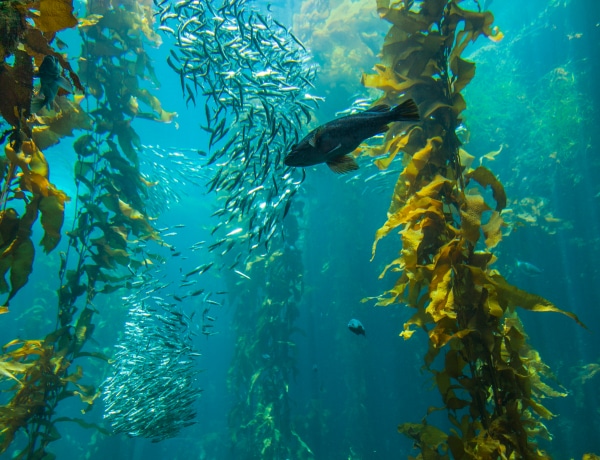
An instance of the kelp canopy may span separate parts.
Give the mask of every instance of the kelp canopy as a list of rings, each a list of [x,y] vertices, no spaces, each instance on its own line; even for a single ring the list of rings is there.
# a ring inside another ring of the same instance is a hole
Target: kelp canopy
[[[552,388],[543,381],[552,374],[528,343],[526,333],[515,312],[516,306],[533,311],[551,311],[564,313],[579,323],[575,315],[561,310],[545,299],[512,286],[491,266],[496,259],[491,251],[500,242],[505,224],[502,214],[508,200],[501,182],[485,166],[471,167],[473,157],[463,150],[456,134],[466,102],[461,93],[475,75],[475,63],[461,57],[467,45],[482,36],[498,42],[503,34],[494,26],[491,12],[462,9],[460,0],[425,0],[421,2],[377,0],[379,15],[392,24],[383,44],[382,62],[375,67],[376,74],[363,75],[363,84],[385,92],[376,103],[396,104],[408,95],[418,103],[423,122],[403,132],[396,127],[387,132],[383,146],[366,148],[366,154],[379,157],[375,162],[380,169],[386,169],[398,154],[403,154],[404,168],[397,181],[385,224],[376,233],[373,254],[379,240],[397,229],[403,245],[399,256],[388,264],[381,277],[388,271],[401,273],[393,287],[376,298],[377,305],[384,306],[402,302],[415,310],[400,335],[408,340],[418,327],[428,333],[429,345],[424,364],[433,374],[453,428],[448,434],[425,422],[400,424],[399,431],[412,438],[421,451],[420,458],[493,459],[548,457],[537,446],[535,438],[549,435],[541,420],[554,417],[542,404],[541,399],[548,396],[565,396],[564,392]]]

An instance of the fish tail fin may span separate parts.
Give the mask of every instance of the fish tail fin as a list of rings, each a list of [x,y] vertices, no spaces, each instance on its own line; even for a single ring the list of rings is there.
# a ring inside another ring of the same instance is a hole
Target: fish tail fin
[[[420,119],[418,108],[414,100],[410,99],[397,106],[392,109],[391,114],[393,118],[393,121],[419,121]]]

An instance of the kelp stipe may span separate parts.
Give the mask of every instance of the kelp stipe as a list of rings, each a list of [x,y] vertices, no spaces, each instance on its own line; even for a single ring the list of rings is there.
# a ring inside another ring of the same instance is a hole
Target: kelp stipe
[[[303,279],[298,274],[303,272],[301,252],[290,244],[276,249],[272,247],[266,255],[254,257],[245,264],[245,272],[250,279],[241,278],[234,274],[227,282],[237,284],[229,290],[237,293],[234,297],[237,306],[234,318],[234,326],[237,338],[233,357],[228,376],[228,384],[236,400],[229,414],[229,424],[234,455],[247,459],[278,459],[283,458],[306,459],[314,458],[313,452],[297,432],[290,416],[290,400],[289,389],[296,371],[296,351],[292,336],[297,330],[295,323],[299,313],[298,305],[304,289]],[[296,212],[290,212],[284,223],[285,240],[296,241],[298,237],[298,224]]]
[[[574,314],[561,311],[549,301],[508,284],[498,271],[490,267],[496,259],[491,251],[500,241],[506,197],[503,186],[490,170],[482,166],[470,168],[471,157],[462,148],[456,133],[466,104],[461,92],[475,75],[475,64],[461,57],[466,45],[483,35],[495,41],[502,38],[490,12],[476,12],[461,8],[458,1],[436,0],[420,2],[403,1],[392,4],[386,0],[378,0],[379,15],[393,24],[382,49],[382,63],[376,66],[376,74],[362,77],[366,86],[382,90],[385,94],[377,103],[396,104],[401,96],[406,95],[418,103],[423,122],[403,132],[393,129],[386,133],[384,147],[366,149],[369,155],[389,154],[375,161],[379,169],[386,169],[398,154],[403,153],[405,166],[396,183],[386,222],[377,232],[373,250],[380,239],[397,229],[401,237],[402,248],[398,257],[389,263],[382,275],[388,271],[401,273],[393,287],[375,299],[381,307],[401,302],[416,310],[400,335],[407,339],[420,327],[429,335],[429,347],[424,359],[426,368],[431,371],[453,428],[448,434],[426,422],[401,424],[398,431],[413,439],[421,452],[418,458],[492,459],[527,458],[548,458],[535,441],[540,437],[550,437],[542,421],[554,415],[540,403],[542,398],[564,396],[564,391],[551,388],[543,381],[552,375],[536,352],[527,344],[525,331],[515,312],[515,306],[534,311],[559,311],[580,322]],[[480,192],[488,186],[496,203],[488,204]]]

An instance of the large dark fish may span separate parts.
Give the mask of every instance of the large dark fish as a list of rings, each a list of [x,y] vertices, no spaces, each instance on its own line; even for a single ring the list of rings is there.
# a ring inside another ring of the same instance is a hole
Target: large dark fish
[[[305,167],[325,162],[335,173],[345,173],[358,169],[358,165],[349,153],[353,151],[365,140],[373,136],[386,132],[390,123],[401,121],[416,121],[420,120],[417,107],[413,100],[408,100],[392,109],[387,105],[379,105],[361,113],[350,115],[328,122],[312,131],[294,147],[284,160],[285,165]]]
[[[43,106],[50,110],[53,108],[54,101],[58,92],[59,87],[64,89],[69,92],[73,92],[73,88],[70,82],[61,75],[62,70],[58,60],[55,56],[50,55],[46,55],[43,60],[38,72],[36,76],[40,78],[40,94],[43,98],[39,96],[34,97],[31,104],[31,113],[37,113]]]

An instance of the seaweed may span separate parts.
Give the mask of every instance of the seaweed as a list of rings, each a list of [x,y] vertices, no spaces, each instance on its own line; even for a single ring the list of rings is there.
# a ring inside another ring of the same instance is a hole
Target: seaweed
[[[144,117],[167,122],[175,115],[164,111],[158,99],[137,84],[140,78],[155,79],[150,61],[144,50],[144,39],[158,45],[158,36],[151,31],[152,16],[150,7],[127,1],[127,8],[94,2],[95,9],[79,24],[84,44],[77,74],[63,55],[53,49],[52,43],[60,44],[55,32],[77,25],[71,0],[42,0],[29,2],[14,1],[2,3],[0,13],[1,48],[3,61],[0,70],[0,113],[11,127],[2,137],[6,158],[1,162],[2,181],[0,225],[0,290],[9,292],[8,299],[0,310],[8,319],[8,303],[27,282],[34,260],[34,245],[30,238],[32,226],[39,214],[44,234],[41,244],[46,253],[55,249],[61,239],[65,204],[71,199],[50,182],[48,161],[41,151],[82,129],[87,131],[75,140],[73,148],[78,158],[74,166],[74,178],[77,184],[74,226],[66,234],[69,240],[67,250],[61,253],[57,274],[59,281],[55,330],[40,340],[12,340],[4,346],[0,355],[0,379],[15,383],[5,390],[8,402],[0,407],[0,454],[9,449],[19,431],[27,432],[26,444],[14,458],[51,458],[47,445],[60,438],[56,423],[71,422],[108,434],[105,429],[78,418],[57,417],[56,408],[66,398],[78,396],[85,405],[82,412],[89,411],[100,392],[95,386],[83,382],[83,367],[73,364],[78,358],[93,357],[109,362],[109,358],[101,353],[81,351],[94,332],[93,318],[97,312],[92,301],[98,293],[108,293],[126,285],[137,269],[151,264],[152,256],[135,247],[137,241],[161,241],[145,210],[147,188],[153,185],[140,174],[137,159],[141,140],[130,124],[136,115],[143,116],[138,107],[132,112],[132,100],[138,98],[152,108]],[[39,65],[46,56],[55,56],[77,90],[88,89],[88,98],[77,94],[72,101],[60,90],[52,106],[32,114],[34,63]],[[119,53],[109,59],[95,43],[119,43]],[[96,109],[90,109],[92,96],[96,102]],[[117,271],[126,266],[126,276]]]
[[[545,382],[553,376],[536,351],[528,345],[526,333],[516,314],[517,307],[533,311],[561,312],[583,325],[573,313],[562,311],[548,300],[510,285],[492,265],[497,260],[491,250],[501,241],[507,197],[502,184],[487,167],[471,168],[472,159],[462,148],[457,133],[466,104],[461,92],[475,75],[476,64],[461,56],[467,45],[482,36],[497,41],[504,36],[493,24],[493,13],[469,11],[459,6],[460,1],[432,0],[417,3],[378,0],[379,15],[392,24],[382,48],[382,62],[375,67],[375,74],[363,75],[363,84],[385,92],[376,103],[394,104],[407,95],[418,103],[423,123],[410,127],[395,126],[386,133],[383,147],[365,147],[365,154],[378,157],[374,163],[383,170],[402,153],[405,167],[398,177],[385,224],[376,232],[373,254],[380,239],[395,231],[400,234],[402,247],[399,256],[388,264],[381,276],[389,271],[401,273],[393,287],[375,298],[377,305],[385,306],[402,302],[415,311],[400,335],[408,340],[418,328],[428,334],[429,346],[424,358],[425,367],[431,371],[453,429],[446,433],[426,422],[401,424],[398,431],[412,438],[421,452],[418,458],[548,458],[536,443],[538,437],[550,437],[542,420],[555,417],[541,402],[541,398],[565,396],[565,389],[551,387]],[[482,190],[491,188],[493,200],[491,205]]]
[[[290,380],[297,371],[295,367],[295,344],[291,336],[297,330],[294,323],[299,314],[298,304],[303,292],[303,281],[296,275],[302,272],[301,252],[287,244],[284,248],[271,247],[267,255],[247,262],[245,270],[250,279],[243,279],[229,292],[236,292],[238,304],[233,321],[237,339],[228,377],[228,386],[237,399],[229,414],[229,425],[235,453],[246,459],[270,459],[287,458],[304,459],[313,458],[313,452],[297,432],[290,416]],[[285,221],[284,229],[286,238],[296,239],[298,231],[296,212],[290,212]]]

